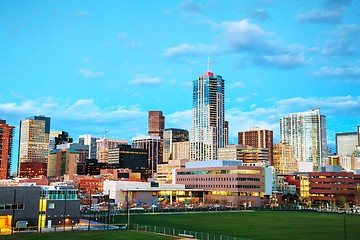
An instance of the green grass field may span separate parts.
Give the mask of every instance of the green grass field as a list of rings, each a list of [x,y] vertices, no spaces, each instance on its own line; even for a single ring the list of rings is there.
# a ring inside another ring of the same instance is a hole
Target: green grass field
[[[127,231],[123,230],[121,231],[114,230],[110,231],[96,231],[86,232],[88,231],[80,232],[67,232],[45,233],[38,234],[34,233],[26,234],[28,233],[16,234],[12,235],[0,236],[0,239],[9,240],[65,240],[63,239],[70,240],[86,239],[89,240],[113,240],[132,239],[137,240],[137,239],[141,240],[146,239],[152,240],[171,239],[175,238],[171,237],[142,232],[132,231]]]
[[[226,235],[247,238],[255,240],[272,239],[289,239],[294,240],[315,239],[319,240],[321,239],[332,240],[344,239],[344,219],[342,214],[304,212],[287,212],[265,211],[258,212],[199,213],[177,214],[166,214],[134,215],[131,216],[131,223],[135,223],[195,231],[200,232]],[[347,240],[353,240],[360,239],[360,216],[356,216],[346,215]],[[125,216],[118,216],[117,222],[125,222]]]

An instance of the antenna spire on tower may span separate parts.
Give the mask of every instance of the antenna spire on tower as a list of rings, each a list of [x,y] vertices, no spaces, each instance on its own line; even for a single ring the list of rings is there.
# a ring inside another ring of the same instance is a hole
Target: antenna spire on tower
[[[211,72],[209,70],[209,56],[208,58],[208,68],[207,72]]]

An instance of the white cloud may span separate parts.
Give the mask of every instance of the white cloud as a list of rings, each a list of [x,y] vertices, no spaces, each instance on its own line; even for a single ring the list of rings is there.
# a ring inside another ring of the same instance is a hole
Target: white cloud
[[[90,62],[89,61],[90,59],[88,57],[84,59],[83,62],[84,63]]]
[[[170,58],[173,58],[181,56],[207,56],[216,54],[217,49],[216,45],[209,46],[201,44],[198,44],[197,46],[185,43],[177,46],[168,48],[164,54],[162,56]]]
[[[279,40],[274,40],[275,33],[264,31],[259,25],[250,23],[248,19],[236,22],[229,22],[225,21],[218,25],[214,24],[218,27],[220,27],[223,32],[221,36],[227,40],[228,53],[250,54],[250,60],[252,57],[254,65],[260,65],[284,69],[288,69],[302,66],[307,64],[308,62],[300,52],[305,49],[309,52],[314,50],[295,44],[288,45]]]
[[[244,82],[238,81],[230,84],[229,85],[230,88],[239,87],[244,87],[246,86],[242,83]]]
[[[346,65],[348,66],[328,67],[324,67],[318,70],[312,72],[312,74],[316,76],[331,77],[350,78],[358,79],[360,76],[360,66],[354,65]]]
[[[101,78],[103,75],[104,74],[100,72],[96,72],[96,73],[91,70],[87,69],[81,69],[80,68],[79,73],[82,75],[86,78]]]
[[[166,115],[166,124],[170,126],[171,127],[183,128],[184,129],[190,130],[192,126],[192,110],[186,110],[184,111],[176,111],[176,112],[172,114]]]
[[[203,6],[198,3],[191,1],[184,1],[179,4],[178,7],[182,12],[185,16],[199,16],[203,13],[204,9]]]
[[[123,39],[128,40],[126,39],[131,39],[129,35],[125,33],[121,33],[117,34],[117,36],[118,39]]]
[[[145,75],[137,75],[135,79],[128,82],[133,85],[146,85],[150,86],[153,85],[157,85],[161,83],[162,82],[162,78],[156,77],[149,77]]]
[[[295,68],[299,66],[306,65],[310,62],[306,61],[304,55],[300,54],[301,55],[292,55],[284,54],[282,55],[263,56],[255,59],[255,62],[259,64],[259,65],[270,66],[284,69],[288,69]]]
[[[297,17],[297,21],[300,22],[322,23],[336,24],[340,22],[344,12],[343,10],[311,10],[304,14],[299,14]]]

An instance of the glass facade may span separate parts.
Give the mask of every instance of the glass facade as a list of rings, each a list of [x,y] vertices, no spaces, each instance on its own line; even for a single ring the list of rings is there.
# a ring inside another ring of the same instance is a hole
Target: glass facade
[[[338,156],[351,156],[353,153],[356,147],[359,143],[359,136],[357,132],[351,132],[347,133],[336,133],[336,152]]]
[[[187,130],[183,129],[178,129],[173,128],[169,129],[165,129],[163,133],[163,162],[167,162],[170,160],[174,159],[173,156],[173,143],[178,142],[188,141],[189,138],[189,134]]]
[[[217,149],[225,147],[226,137],[224,106],[224,80],[221,75],[213,76],[213,73],[208,72],[193,81],[193,105],[192,103],[193,122],[190,137],[191,151],[190,156],[191,160],[213,160],[217,159]]]
[[[286,117],[282,117],[280,120],[280,138],[281,142],[289,144],[293,147],[294,151],[294,156],[297,161],[304,162],[312,162],[315,170],[320,165],[321,159],[327,155],[326,126],[326,116],[320,114],[320,109],[314,109],[306,112],[297,113],[293,113]]]
[[[21,169],[21,163],[47,163],[48,159],[49,151],[49,145],[50,123],[50,118],[42,116],[33,116],[35,117],[30,117],[20,122],[20,135],[18,161],[19,166],[18,173],[23,174],[19,177],[29,177],[30,175],[28,170]],[[37,173],[35,171],[35,176],[30,177],[38,177]],[[31,170],[30,168],[30,172],[34,172]]]

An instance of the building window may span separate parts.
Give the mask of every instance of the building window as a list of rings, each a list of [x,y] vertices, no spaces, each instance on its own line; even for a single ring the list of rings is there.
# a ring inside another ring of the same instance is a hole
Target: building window
[[[49,203],[49,209],[54,209],[55,208],[55,204],[53,203]]]

